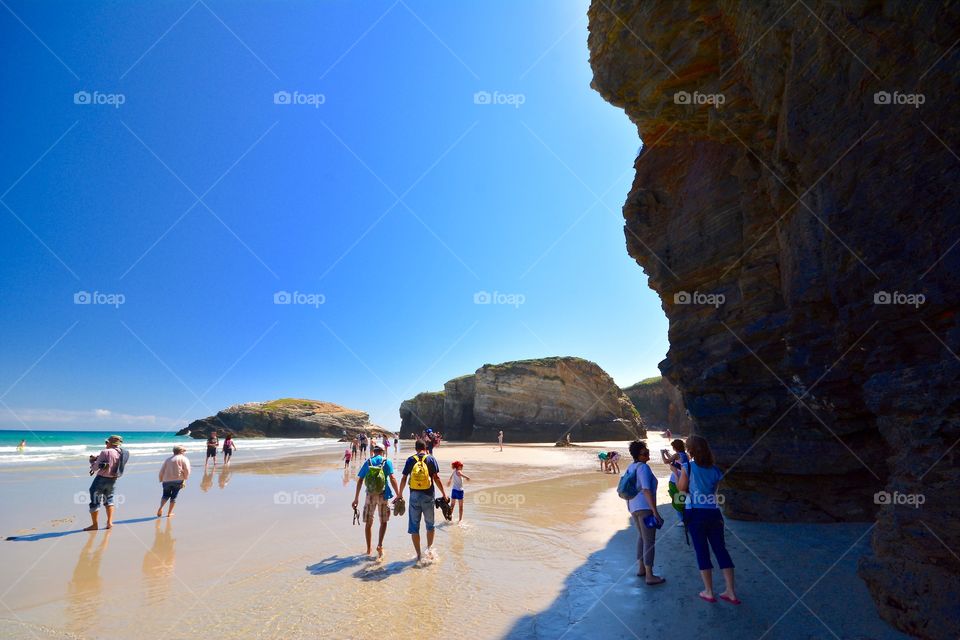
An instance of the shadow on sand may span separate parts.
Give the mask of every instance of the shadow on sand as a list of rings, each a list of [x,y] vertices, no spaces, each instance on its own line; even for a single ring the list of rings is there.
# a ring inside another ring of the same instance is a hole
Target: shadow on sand
[[[353,573],[354,577],[366,581],[381,581],[406,569],[412,567],[416,564],[416,560],[396,561],[385,564],[380,564],[363,554],[343,557],[337,555],[331,556],[305,568],[313,575],[326,575],[336,573],[360,565],[359,569]]]
[[[6,541],[37,541],[54,538],[62,537],[68,535],[85,532],[84,529],[74,529],[61,531],[13,536],[6,537]],[[128,524],[133,524],[158,520],[155,516],[114,521],[114,526]],[[102,527],[99,531],[105,531]]]
[[[726,543],[736,565],[737,593],[744,604],[737,606],[722,602],[706,603],[696,596],[703,587],[692,548],[685,544],[683,530],[671,513],[657,537],[655,571],[667,579],[665,584],[649,588],[636,574],[636,530],[631,527],[617,531],[604,548],[592,554],[565,579],[561,592],[547,609],[521,617],[507,633],[506,638],[595,638],[632,640],[641,637],[707,637],[721,640],[764,637],[792,640],[838,637],[842,638],[907,639],[881,620],[864,584],[856,575],[856,560],[868,550],[870,525],[861,523],[825,524],[776,524],[727,520]],[[714,587],[718,594],[723,589],[722,576],[715,570]],[[669,513],[669,507],[661,507],[661,513]]]
[[[306,567],[306,570],[313,575],[324,575],[336,573],[348,568],[353,567],[366,562],[370,562],[370,558],[362,554],[358,554],[353,556],[343,556],[335,555],[324,559],[312,565]]]

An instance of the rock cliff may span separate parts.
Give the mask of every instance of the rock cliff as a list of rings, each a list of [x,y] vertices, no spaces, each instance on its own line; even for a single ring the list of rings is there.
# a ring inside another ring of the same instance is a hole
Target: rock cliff
[[[285,398],[267,402],[254,402],[235,405],[220,411],[216,415],[194,421],[176,435],[189,435],[194,438],[207,438],[212,429],[221,434],[229,432],[241,437],[289,437],[293,438],[316,437],[338,438],[360,434],[384,434],[385,430],[371,423],[367,413],[327,402],[302,399]]]
[[[624,208],[626,249],[644,270],[669,320],[670,349],[660,371],[682,391],[697,431],[708,438],[727,471],[727,515],[740,518],[805,521],[874,520],[872,553],[859,567],[883,617],[908,633],[930,638],[955,637],[960,624],[960,521],[953,514],[960,473],[957,382],[960,377],[957,275],[960,264],[960,117],[956,95],[960,69],[960,6],[953,2],[787,2],[594,0],[589,10],[593,86],[609,102],[624,109],[644,141]]]
[[[681,394],[678,389],[662,376],[657,376],[624,388],[623,391],[631,401],[646,425],[663,429],[668,427],[676,434],[685,434],[689,433],[693,423],[688,416]]]
[[[572,439],[580,441],[635,438],[644,435],[643,424],[630,401],[599,366],[589,361],[573,357],[553,357],[482,366],[473,374],[447,381],[443,392],[423,393],[401,404],[401,432],[404,437],[428,427],[441,431],[448,440],[496,441],[499,429],[504,431],[505,439],[516,442],[557,442],[569,433]]]

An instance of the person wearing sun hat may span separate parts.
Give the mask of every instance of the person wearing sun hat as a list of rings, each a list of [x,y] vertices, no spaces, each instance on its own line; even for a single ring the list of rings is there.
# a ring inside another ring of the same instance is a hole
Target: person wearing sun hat
[[[114,502],[114,489],[117,478],[122,474],[125,457],[121,447],[124,439],[118,435],[111,435],[105,441],[105,447],[97,456],[89,455],[90,469],[90,474],[95,476],[89,490],[90,497],[89,510],[92,524],[83,530],[88,531],[94,531],[98,529],[99,506],[103,503],[107,514],[106,529],[112,528],[115,507]]]

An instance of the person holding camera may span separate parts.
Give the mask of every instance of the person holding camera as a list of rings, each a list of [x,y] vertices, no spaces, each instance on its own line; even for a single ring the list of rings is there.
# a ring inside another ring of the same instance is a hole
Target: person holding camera
[[[668,490],[673,506],[682,516],[683,508],[678,497],[680,493],[677,487],[677,472],[681,465],[689,462],[689,459],[684,442],[679,439],[675,439],[671,443],[674,453],[670,454],[667,449],[661,449],[661,460],[671,468],[671,473],[668,485]]]
[[[653,573],[656,533],[664,521],[657,510],[656,497],[658,481],[649,466],[650,452],[645,442],[637,440],[630,443],[629,450],[634,461],[628,466],[626,474],[635,474],[638,493],[626,503],[631,516],[639,532],[637,547],[637,559],[639,563],[638,576],[645,578],[646,584],[652,586],[664,583],[665,579]]]
[[[105,447],[97,456],[89,455],[90,469],[90,475],[96,475],[89,489],[90,498],[89,509],[92,524],[83,531],[94,531],[98,529],[99,508],[102,503],[105,507],[107,516],[105,528],[112,529],[115,506],[114,488],[117,478],[123,473],[123,469],[126,459],[126,452],[120,448],[123,442],[122,436],[112,434],[105,442]]]

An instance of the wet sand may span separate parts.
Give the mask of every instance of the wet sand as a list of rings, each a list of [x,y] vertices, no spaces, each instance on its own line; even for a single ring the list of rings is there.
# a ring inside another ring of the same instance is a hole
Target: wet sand
[[[743,607],[697,601],[698,579],[693,555],[669,516],[658,544],[657,569],[669,582],[653,589],[638,583],[634,558],[636,534],[614,489],[617,477],[597,472],[596,453],[603,445],[563,448],[541,445],[508,445],[502,453],[491,444],[443,445],[436,452],[446,482],[453,458],[467,464],[465,523],[442,523],[436,534],[437,561],[417,568],[404,517],[390,519],[382,564],[364,557],[363,527],[353,525],[350,505],[358,463],[345,471],[337,453],[257,460],[237,456],[226,474],[221,467],[204,478],[200,464],[181,495],[174,519],[153,517],[161,493],[153,469],[137,469],[118,481],[118,493],[124,496],[113,531],[76,532],[88,523],[85,504],[74,504],[74,494],[85,491],[90,479],[62,472],[4,475],[0,480],[5,509],[2,534],[26,537],[0,543],[0,636],[7,638],[187,638],[211,633],[223,638],[409,637],[412,628],[428,637],[454,635],[471,638],[644,637],[681,619],[723,638],[759,637],[795,600],[837,559],[841,559],[803,600],[825,621],[823,625],[799,603],[766,635],[771,638],[832,638],[828,625],[841,637],[901,638],[880,621],[853,567],[869,536],[840,558],[869,525],[769,525],[731,522],[728,540],[738,571]],[[666,503],[666,467],[654,465],[661,479],[659,500]],[[666,445],[662,438],[649,438],[653,452]],[[411,451],[406,441],[397,464]]]

